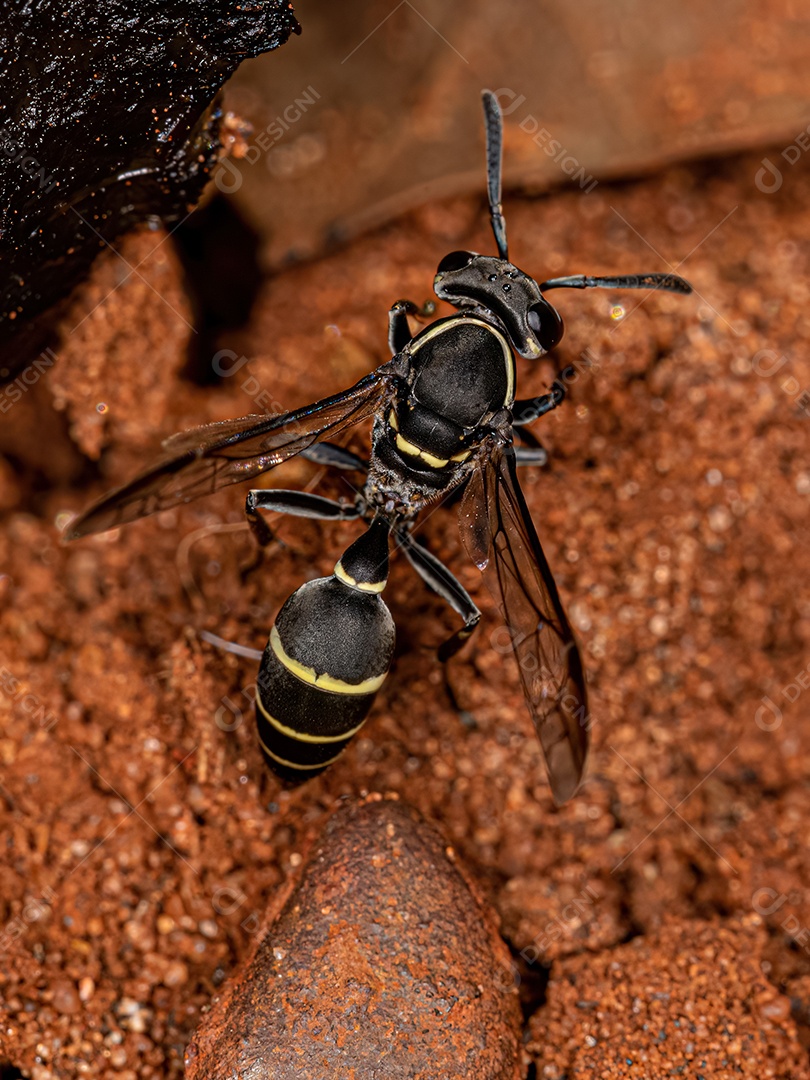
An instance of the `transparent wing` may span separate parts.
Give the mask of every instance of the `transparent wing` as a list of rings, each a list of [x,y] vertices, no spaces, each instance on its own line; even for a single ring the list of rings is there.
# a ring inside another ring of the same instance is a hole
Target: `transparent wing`
[[[463,541],[470,556],[482,570],[488,568],[496,578],[503,603],[503,614],[520,673],[524,693],[544,754],[553,795],[558,805],[572,796],[582,779],[589,741],[589,717],[581,656],[517,479],[514,452],[510,445],[498,444],[492,453],[483,453],[465,489],[460,511],[460,527]]]
[[[69,540],[106,530],[212,493],[228,485],[253,478],[301,452],[325,436],[330,436],[376,413],[393,391],[395,376],[390,365],[384,365],[344,392],[281,416],[250,415],[207,425],[171,436],[163,444],[165,455],[134,480],[104,497],[70,524],[65,539]]]

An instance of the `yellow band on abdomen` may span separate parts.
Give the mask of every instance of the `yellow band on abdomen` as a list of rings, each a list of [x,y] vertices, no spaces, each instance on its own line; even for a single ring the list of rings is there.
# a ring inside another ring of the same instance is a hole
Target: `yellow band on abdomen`
[[[275,625],[270,632],[269,643],[276,657],[285,668],[302,681],[325,691],[340,694],[360,695],[374,693],[381,687],[387,675],[387,671],[356,684],[349,683],[327,674],[318,674],[314,669],[295,660],[286,653]]]
[[[300,764],[288,761],[282,758],[269,749],[259,735],[259,742],[264,752],[276,762],[285,767],[293,770],[310,771],[318,769],[322,769],[333,763],[340,757],[340,753],[328,760],[317,764]]]
[[[269,713],[262,702],[261,697],[257,695],[256,702],[263,716],[268,722],[272,726],[283,735],[297,741],[314,744],[327,744],[346,740],[352,737],[363,727],[365,720],[361,721],[358,725],[339,735],[329,736],[319,736],[307,734],[287,726]]]

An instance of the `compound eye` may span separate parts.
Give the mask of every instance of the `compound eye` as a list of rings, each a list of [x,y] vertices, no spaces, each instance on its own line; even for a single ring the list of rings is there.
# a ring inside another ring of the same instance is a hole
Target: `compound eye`
[[[564,329],[562,318],[553,306],[547,302],[543,301],[532,305],[527,312],[527,321],[540,346],[547,352],[556,346],[563,337]]]
[[[437,269],[437,274],[441,274],[447,272],[457,271],[469,265],[474,256],[472,252],[458,250],[450,253],[442,259]]]

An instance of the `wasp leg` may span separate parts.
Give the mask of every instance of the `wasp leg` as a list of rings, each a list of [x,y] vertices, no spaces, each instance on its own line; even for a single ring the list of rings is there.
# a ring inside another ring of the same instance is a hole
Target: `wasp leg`
[[[533,399],[521,399],[514,402],[512,408],[512,423],[515,435],[524,445],[515,448],[516,465],[543,465],[547,463],[548,453],[533,433],[523,427],[556,408],[565,400],[567,392],[566,381],[573,372],[574,368],[569,366],[563,370],[558,378],[554,381],[550,392]]]
[[[541,466],[546,464],[548,460],[548,453],[534,434],[529,430],[522,427],[516,427],[514,434],[523,445],[515,447],[515,457],[517,466]]]
[[[262,510],[321,520],[352,520],[360,516],[361,512],[357,504],[343,503],[306,492],[282,489],[255,489],[248,492],[245,509],[247,519],[257,544],[256,558],[241,571],[243,579],[260,565],[263,555],[263,550],[274,538],[272,531],[257,511]]]
[[[515,453],[515,462],[518,467],[532,466],[536,467],[546,465],[548,461],[548,452],[541,446],[536,448],[532,447],[516,447],[514,451]]]
[[[514,400],[512,407],[512,426],[520,426],[530,423],[561,405],[566,398],[567,390],[565,382],[574,372],[574,368],[570,366],[564,369],[553,383],[550,392],[535,398]]]
[[[343,470],[364,472],[368,472],[368,462],[345,448],[329,442],[317,442],[301,452],[300,456],[319,464]]]
[[[464,625],[438,648],[438,657],[444,664],[458,652],[474,631],[481,617],[481,613],[467,592],[450,571],[434,556],[405,530],[397,532],[397,538],[411,564],[426,584],[449,604],[464,620]],[[445,689],[452,706],[459,715],[463,724],[468,727],[475,727],[475,722],[471,713],[462,707],[449,679],[448,668],[443,666]]]
[[[272,532],[257,511],[262,510],[321,520],[351,520],[359,517],[361,512],[357,505],[344,503],[306,492],[282,489],[255,489],[248,492],[245,510],[249,524],[260,547],[266,546],[273,538]]]
[[[205,630],[201,630],[197,632],[199,637],[215,647],[227,652],[256,661],[261,661],[263,655],[263,651],[229,641],[211,632]]]
[[[475,629],[481,617],[481,613],[465,589],[449,570],[432,554],[406,531],[402,530],[397,532],[396,536],[410,563],[428,586],[448,603],[464,619],[464,625],[442,644],[438,651],[438,657],[444,663],[454,656],[465,643]]]
[[[408,322],[408,314],[423,318],[430,317],[435,311],[435,305],[433,301],[427,301],[421,308],[412,301],[405,299],[396,301],[389,311],[389,324],[388,339],[390,352],[395,355],[403,350],[412,339],[413,335]]]

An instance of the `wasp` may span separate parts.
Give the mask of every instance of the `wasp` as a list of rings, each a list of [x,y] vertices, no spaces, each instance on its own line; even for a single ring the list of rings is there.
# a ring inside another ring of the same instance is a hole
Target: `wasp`
[[[455,250],[439,262],[434,292],[457,310],[413,335],[408,317],[429,318],[433,306],[400,299],[389,311],[388,341],[392,358],[345,391],[277,417],[251,415],[176,434],[164,442],[165,456],[128,484],[106,496],[70,524],[67,540],[107,530],[255,477],[299,454],[332,467],[363,472],[364,482],[353,501],[282,489],[250,489],[246,501],[246,516],[260,546],[272,537],[261,510],[323,520],[360,520],[368,526],[340,557],[331,576],[302,584],[281,607],[261,658],[256,707],[259,740],[268,765],[285,778],[301,781],[330,765],[363,723],[392,663],[395,625],[382,596],[388,576],[389,546],[395,542],[425,583],[448,603],[463,623],[438,649],[443,662],[460,650],[479,622],[480,610],[453,574],[412,534],[421,510],[451,493],[460,492],[459,526],[466,551],[480,570],[489,569],[497,585],[521,677],[525,698],[543,750],[553,796],[561,804],[574,793],[582,778],[589,742],[589,716],[581,655],[518,482],[517,465],[538,460],[539,442],[523,432],[524,447],[512,445],[524,426],[558,407],[565,398],[565,380],[559,376],[546,394],[527,400],[516,398],[516,355],[528,359],[543,357],[561,341],[564,321],[543,293],[559,288],[649,288],[689,294],[690,284],[672,274],[555,278],[539,284],[509,260],[501,193],[502,119],[496,95],[484,90],[488,205],[498,256]],[[374,419],[368,462],[329,440],[366,419]]]

